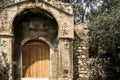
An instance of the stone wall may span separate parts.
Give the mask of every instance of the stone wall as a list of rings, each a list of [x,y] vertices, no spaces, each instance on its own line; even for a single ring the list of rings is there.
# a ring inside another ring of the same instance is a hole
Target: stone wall
[[[78,24],[75,26],[75,30],[74,43],[73,48],[74,52],[73,53],[73,58],[74,72],[74,80],[87,80],[89,76],[89,70],[88,61],[89,61],[88,57],[89,59],[88,54],[88,49],[87,38],[87,34],[88,30],[86,24]]]
[[[90,55],[94,53],[90,53],[88,49],[89,49],[88,42],[88,33],[87,35],[88,31],[87,24],[85,23],[79,23],[75,25],[75,33],[74,37],[73,50],[74,50],[73,55],[73,60],[74,76],[73,74],[74,78],[73,80],[99,80],[97,79],[102,80],[110,80],[108,79],[115,80],[113,79],[117,80],[119,80],[114,78],[116,78],[116,74],[119,74],[119,73],[114,74],[115,65],[113,67],[112,61],[113,63],[114,58],[109,54],[105,54],[103,50],[99,48],[98,52],[97,53],[95,58],[94,55]],[[118,62],[117,60],[116,62]],[[111,67],[112,65],[112,69]],[[115,63],[115,60],[114,62]]]

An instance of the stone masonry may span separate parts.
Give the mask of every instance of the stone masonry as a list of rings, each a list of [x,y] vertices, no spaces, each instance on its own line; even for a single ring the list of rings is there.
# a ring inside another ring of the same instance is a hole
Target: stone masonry
[[[74,57],[73,55],[74,59],[73,61],[74,67],[74,80],[87,80],[89,78],[89,74],[90,72],[89,67],[87,61],[88,63],[88,55],[89,57],[88,50],[87,39],[87,35],[88,31],[86,23],[79,23],[81,24],[76,24],[75,27],[75,31],[74,46],[73,44],[74,48],[73,47],[74,51],[74,55],[73,53]]]

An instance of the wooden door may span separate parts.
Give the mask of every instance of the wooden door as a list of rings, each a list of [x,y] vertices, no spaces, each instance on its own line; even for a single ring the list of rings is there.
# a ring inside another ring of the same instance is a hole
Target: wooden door
[[[49,78],[50,70],[50,60],[49,51],[50,49],[48,45],[42,41],[29,41],[31,42],[27,42],[23,47],[22,54],[22,58],[23,74],[23,78]]]

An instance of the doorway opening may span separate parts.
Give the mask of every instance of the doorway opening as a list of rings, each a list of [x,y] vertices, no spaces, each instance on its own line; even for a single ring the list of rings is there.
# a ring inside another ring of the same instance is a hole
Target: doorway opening
[[[33,40],[35,41],[30,41],[24,44],[22,48],[22,64],[23,68],[22,73],[23,78],[49,78],[50,72],[50,53],[49,55],[50,50],[49,46],[45,42],[38,40]]]
[[[29,80],[31,80],[32,78],[36,78],[33,80],[37,80],[37,78],[53,78],[53,77],[57,78],[58,74],[58,71],[55,70],[58,70],[58,56],[57,52],[58,44],[58,25],[56,20],[51,14],[44,10],[37,7],[33,8],[26,9],[18,15],[15,18],[13,22],[14,32],[14,47],[13,60],[17,63],[14,67],[14,79],[16,80],[27,80],[23,78],[29,78],[31,79],[26,79]],[[47,71],[42,71],[39,69],[45,70]],[[49,43],[49,47],[48,45]],[[44,55],[44,51],[45,53]],[[46,70],[45,68],[46,66]],[[45,69],[42,69],[43,68]],[[45,74],[46,73],[48,74]]]

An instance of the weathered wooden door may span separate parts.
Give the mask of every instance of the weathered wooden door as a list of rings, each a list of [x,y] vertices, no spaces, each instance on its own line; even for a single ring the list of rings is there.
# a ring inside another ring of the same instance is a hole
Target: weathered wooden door
[[[50,57],[49,52],[50,48],[49,47],[45,42],[41,41],[29,41],[31,42],[27,42],[23,47],[22,52],[22,64],[23,68],[22,75],[23,73],[23,78],[49,78],[50,70]]]

